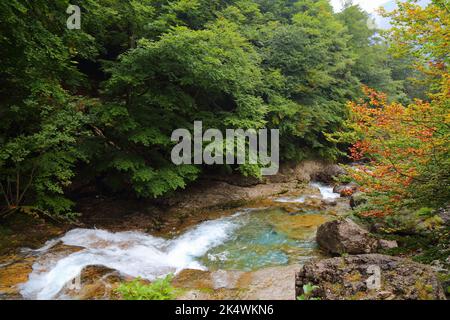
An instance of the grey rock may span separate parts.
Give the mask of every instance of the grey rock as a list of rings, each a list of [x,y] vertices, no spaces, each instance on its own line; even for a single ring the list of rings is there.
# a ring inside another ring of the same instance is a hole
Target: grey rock
[[[450,205],[447,206],[442,208],[441,208],[438,210],[437,215],[441,218],[445,225],[449,226],[450,224]]]
[[[331,221],[321,225],[318,229],[316,237],[316,240],[321,248],[332,254],[352,254],[377,253],[380,249],[383,250],[397,248],[399,244],[394,240],[379,239],[375,237],[366,230],[348,218],[347,219]]]
[[[378,239],[379,248],[384,250],[393,249],[398,247],[398,245],[397,241],[393,240]]]
[[[296,295],[302,295],[304,284],[311,284],[319,287],[313,292],[313,297],[325,300],[345,300],[349,299],[366,300],[423,300],[427,299],[440,300],[446,300],[442,285],[433,269],[429,266],[417,263],[407,259],[378,254],[364,254],[352,256],[331,258],[319,261],[312,261],[305,264],[296,275]],[[378,268],[380,276],[379,286],[373,286],[374,268]]]
[[[341,220],[334,220],[321,225],[318,229],[316,239],[320,247],[333,254],[341,254],[346,253],[351,254],[372,253],[376,252],[379,246],[378,241],[379,240],[374,237],[366,230],[357,225],[356,223],[349,219],[345,219]]]

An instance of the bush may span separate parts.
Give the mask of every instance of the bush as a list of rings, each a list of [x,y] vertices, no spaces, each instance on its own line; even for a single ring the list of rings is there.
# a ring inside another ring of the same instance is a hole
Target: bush
[[[139,277],[130,282],[126,283],[122,283],[116,290],[125,300],[173,300],[177,295],[180,292],[170,284],[173,278],[173,275],[167,275],[166,277],[162,278],[156,280],[150,284],[144,284]]]

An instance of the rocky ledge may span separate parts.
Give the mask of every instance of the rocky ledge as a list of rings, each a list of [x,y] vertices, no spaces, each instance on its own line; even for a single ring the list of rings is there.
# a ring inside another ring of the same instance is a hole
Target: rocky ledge
[[[296,296],[303,294],[303,285],[311,284],[316,286],[310,298],[318,298],[324,300],[427,300],[445,300],[445,295],[442,287],[435,273],[431,267],[417,263],[407,259],[378,254],[364,254],[358,255],[332,258],[305,264],[296,276]]]

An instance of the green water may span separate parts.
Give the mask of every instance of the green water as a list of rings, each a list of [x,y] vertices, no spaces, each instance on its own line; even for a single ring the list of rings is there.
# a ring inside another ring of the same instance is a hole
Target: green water
[[[314,239],[317,226],[328,218],[314,213],[289,214],[279,207],[249,212],[237,217],[240,226],[234,232],[232,237],[221,245],[210,250],[200,261],[211,270],[219,270],[217,269],[250,271],[267,267],[299,263],[317,255],[317,247]]]

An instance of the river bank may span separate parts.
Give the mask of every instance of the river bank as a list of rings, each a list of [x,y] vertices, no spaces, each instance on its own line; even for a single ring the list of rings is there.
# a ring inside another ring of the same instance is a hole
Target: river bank
[[[344,298],[351,297],[384,299],[395,296],[396,288],[369,296],[365,293],[366,263],[359,265],[353,261],[388,261],[385,265],[392,267],[396,260],[392,257],[355,257],[346,269],[332,271],[334,275],[354,284],[350,287],[336,287],[333,283],[327,284],[328,277],[321,279],[321,261],[331,269],[340,266],[340,262],[326,259],[342,250],[357,253],[372,253],[391,248],[397,250],[392,241],[378,240],[352,222],[340,218],[351,214],[349,197],[342,197],[337,193],[341,188],[333,188],[331,176],[343,171],[335,166],[314,162],[306,162],[298,166],[284,168],[279,175],[262,182],[244,178],[212,177],[169,197],[156,201],[133,201],[99,195],[87,197],[80,201],[79,210],[84,213],[76,225],[39,222],[34,230],[11,243],[0,257],[0,299],[121,299],[115,289],[121,284],[139,277],[148,283],[157,278],[173,273],[172,285],[178,290],[178,299],[268,299],[295,299],[305,283],[323,284],[322,297]],[[428,297],[427,285],[419,286],[409,274],[399,275],[396,270],[389,270],[394,280],[404,278],[410,297]],[[402,259],[401,264],[422,270],[428,275],[437,296],[443,297],[433,270]],[[303,265],[314,271],[299,278],[299,270],[304,273]],[[332,220],[345,228],[327,227]],[[316,240],[316,232],[320,225],[325,231]],[[10,240],[21,231],[10,234]],[[364,275],[355,277],[355,270]]]
[[[102,198],[91,199],[80,206],[85,214],[77,230],[100,229],[110,233],[108,238],[119,232],[138,232],[143,235],[151,235],[151,240],[177,242],[184,244],[183,238],[195,239],[195,230],[201,235],[196,239],[206,245],[196,253],[189,249],[186,254],[200,257],[199,265],[194,265],[194,269],[210,272],[212,279],[222,271],[223,277],[237,280],[225,281],[221,296],[228,298],[276,298],[280,288],[293,288],[293,274],[303,255],[306,260],[319,254],[313,239],[317,227],[324,222],[348,210],[348,202],[332,195],[331,187],[308,183],[308,181],[331,170],[327,165],[310,162],[283,172],[272,180],[261,183],[237,181],[233,183],[210,180],[163,201],[162,205],[143,203],[132,203],[121,200]],[[66,243],[55,235],[63,235],[70,227],[62,226],[48,237],[56,240],[59,244],[49,243],[38,251],[16,250],[2,257],[3,266],[0,270],[0,290],[6,299],[22,297],[20,287],[38,267],[45,265],[42,269],[55,267],[54,261],[75,253],[99,248],[87,248],[85,243]],[[188,264],[165,266],[178,274],[174,280],[183,289],[186,298],[215,298],[205,293],[218,289],[212,283],[200,289],[193,287],[192,278],[184,276],[192,266]],[[198,230],[209,223],[223,224],[223,219],[230,219],[239,226],[237,234],[224,234],[226,246],[221,251],[220,232],[215,231],[212,240],[207,240]],[[243,255],[241,248],[249,245],[248,253],[260,249],[259,257],[236,258]],[[234,254],[234,258],[226,259],[227,263],[217,263],[225,252]],[[83,298],[98,298],[98,292],[103,288]],[[128,273],[121,270],[115,279],[130,279],[119,275]],[[167,254],[163,246],[153,248]],[[175,250],[177,258],[184,255]],[[256,288],[267,288],[267,283],[274,283],[265,290]],[[118,246],[130,246],[126,241]],[[304,252],[299,255],[298,249],[303,247]],[[287,295],[294,297],[294,289]],[[37,241],[35,249],[43,244]],[[288,298],[286,293],[279,298]],[[283,271],[277,270],[278,264]],[[103,261],[100,265],[109,265]],[[95,282],[91,276],[90,283]],[[243,217],[234,218],[237,214]],[[268,297],[268,292],[274,293]],[[50,295],[44,298],[54,298]],[[121,253],[126,255],[129,251]]]

